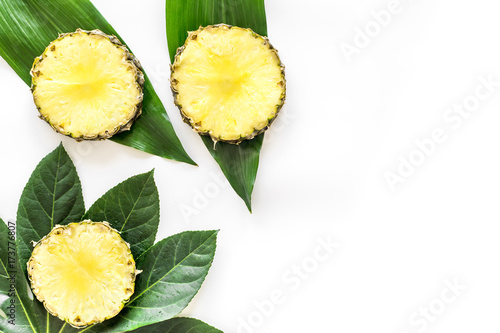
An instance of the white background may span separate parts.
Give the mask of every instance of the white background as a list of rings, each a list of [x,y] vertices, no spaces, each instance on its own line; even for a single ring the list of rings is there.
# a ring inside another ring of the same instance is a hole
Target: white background
[[[18,198],[36,164],[62,140],[80,173],[87,207],[110,188],[130,176],[154,169],[161,200],[161,220],[158,239],[186,230],[221,229],[215,262],[200,292],[183,314],[201,319],[227,332],[343,332],[409,333],[418,332],[498,332],[500,307],[500,228],[499,224],[500,176],[499,86],[460,124],[443,118],[449,108],[466,100],[473,103],[476,88],[481,86],[480,76],[500,82],[499,6],[490,0],[403,0],[387,25],[379,29],[372,12],[389,8],[390,0],[344,0],[270,0],[266,1],[269,35],[287,69],[287,104],[265,140],[253,200],[253,215],[227,184],[217,186],[210,174],[220,177],[220,170],[196,134],[182,122],[178,110],[174,107],[168,81],[168,58],[164,22],[164,1],[119,1],[94,0],[96,6],[122,36],[146,68],[184,146],[199,168],[163,159],[111,142],[77,143],[54,132],[38,118],[28,88],[0,58],[1,131],[0,136],[0,217],[15,221]],[[387,172],[398,173],[399,158],[422,157],[415,142],[430,139],[435,128],[447,135],[409,176],[392,191],[385,177]],[[331,239],[341,245],[330,254],[316,251],[318,245]],[[340,46],[354,45],[357,36],[358,53],[347,59]],[[447,281],[467,287],[456,295],[447,289]],[[366,45],[360,44],[359,29],[371,28]],[[270,305],[271,294],[282,292],[279,304]],[[300,277],[291,269],[303,266],[309,273]],[[183,213],[187,206],[197,210],[198,215]],[[425,319],[418,313],[430,307],[430,315]],[[313,255],[320,254],[321,263]],[[202,193],[208,189],[210,198]]]

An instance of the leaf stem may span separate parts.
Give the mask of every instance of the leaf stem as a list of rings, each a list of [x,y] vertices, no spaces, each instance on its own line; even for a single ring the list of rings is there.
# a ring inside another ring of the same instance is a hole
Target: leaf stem
[[[67,323],[68,322],[64,322],[64,323],[60,330],[59,329],[59,333],[62,333]]]

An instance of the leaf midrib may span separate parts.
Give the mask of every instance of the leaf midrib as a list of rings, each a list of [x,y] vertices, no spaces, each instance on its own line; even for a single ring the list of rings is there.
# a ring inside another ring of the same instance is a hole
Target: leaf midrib
[[[139,194],[139,195],[135,201],[133,206],[125,220],[120,230],[121,233],[129,220],[132,213],[134,211],[137,204],[142,197],[142,194],[147,186],[148,182],[149,184],[150,179],[152,176],[151,172],[149,175],[148,173],[148,177],[144,183],[144,184]],[[121,204],[120,207],[122,206]]]
[[[55,179],[54,184],[52,208],[51,217],[50,216],[51,224],[51,231],[53,228],[54,220],[55,206],[56,198],[56,194],[58,179],[59,171],[60,167],[61,155],[61,150],[59,150],[58,153],[57,165]],[[47,333],[49,333],[48,329],[50,329],[47,326]]]
[[[64,323],[58,333],[64,332],[63,331],[64,329],[67,323],[68,322],[64,322]]]

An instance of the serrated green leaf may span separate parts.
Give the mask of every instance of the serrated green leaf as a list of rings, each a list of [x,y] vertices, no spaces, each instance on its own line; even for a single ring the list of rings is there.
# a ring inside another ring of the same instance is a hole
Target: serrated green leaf
[[[186,232],[169,237],[152,246],[159,221],[159,198],[152,171],[132,177],[110,190],[91,207],[85,216],[94,220],[106,220],[122,231],[122,236],[131,243],[136,261],[136,266],[143,271],[137,278],[135,292],[120,314],[108,321],[79,330],[49,314],[40,302],[32,295],[26,279],[26,263],[31,254],[32,246],[31,241],[38,241],[52,230],[55,225],[81,221],[84,215],[84,205],[80,181],[73,163],[61,144],[38,164],[31,176],[20,199],[16,229],[17,239],[15,243],[17,250],[10,250],[8,228],[0,218],[0,308],[8,309],[10,286],[9,275],[14,268],[16,278],[15,299],[24,312],[16,311],[16,326],[9,326],[4,314],[0,312],[0,332],[9,333],[32,332],[36,333],[117,332],[131,331],[149,325],[149,331],[181,332],[185,329],[192,333],[221,332],[203,323],[187,319],[178,319],[166,322],[184,309],[199,290],[210,268],[215,254],[217,231],[196,231]],[[14,265],[8,261],[11,255],[15,258]]]
[[[123,239],[130,244],[133,257],[137,258],[154,244],[159,223],[160,211],[158,190],[154,181],[154,171],[150,171],[130,178],[111,189],[93,204],[83,218],[95,221],[106,221],[110,223],[112,227],[120,232]]]
[[[58,37],[58,33],[71,32],[79,28],[88,30],[99,29],[108,34],[115,35],[123,41],[116,32],[89,0],[0,0],[0,54],[23,80],[26,84],[31,85],[31,78],[29,73],[35,57],[39,56],[50,42]],[[188,156],[176,135],[168,116],[147,75],[144,86],[143,113],[134,124],[131,131],[127,131],[114,136],[111,140],[155,155],[195,165],[192,159]],[[31,98],[27,94],[26,98]]]
[[[168,45],[171,62],[173,63],[177,49],[185,43],[189,31],[197,30],[201,26],[223,23],[251,29],[263,36],[267,36],[267,27],[264,0],[166,0],[166,25]],[[236,193],[244,200],[247,207],[251,212],[251,197],[257,173],[260,151],[264,135],[264,133],[251,140],[245,140],[239,145],[218,142],[215,146],[209,137],[202,137],[204,143],[221,168]]]
[[[37,242],[51,231],[56,224],[63,225],[73,222],[80,222],[85,212],[81,184],[75,167],[61,143],[55,150],[42,159],[33,172],[21,195],[17,215],[17,235],[19,260],[24,272],[26,273],[26,264],[30,257],[33,247],[32,241]]]
[[[169,319],[180,313],[197,293],[207,274],[212,263],[215,254],[217,231],[188,231],[164,239],[156,244],[141,256],[136,262],[137,268],[144,271],[137,277],[135,291],[130,301],[120,313],[114,318],[97,325],[84,329],[80,332],[87,332],[103,333],[129,331]]]
[[[61,144],[56,149],[45,157],[36,167],[22,193],[17,212],[17,246],[18,258],[25,277],[26,275],[26,264],[30,257],[33,247],[32,242],[37,242],[51,231],[56,224],[63,225],[73,222],[80,222],[85,211],[85,209],[80,181],[75,167],[69,156]],[[44,318],[38,324],[44,332],[49,324],[49,331],[58,331],[64,322],[44,311]]]
[[[201,321],[196,319],[183,317],[173,318],[169,320],[137,329],[132,332],[136,333],[223,333],[222,331],[215,328]]]
[[[0,219],[0,308],[8,318],[0,317],[0,331],[6,333],[25,333],[32,332],[37,333],[42,332],[39,322],[45,318],[46,311],[38,301],[32,298],[25,276],[17,259],[16,244],[13,232],[9,233],[9,227]],[[10,223],[11,226],[10,231],[13,230],[14,223]],[[9,320],[15,321],[9,323]]]

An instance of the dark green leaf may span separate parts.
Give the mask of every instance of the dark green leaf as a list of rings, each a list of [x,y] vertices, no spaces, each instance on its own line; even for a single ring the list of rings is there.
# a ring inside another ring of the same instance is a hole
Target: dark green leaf
[[[137,329],[132,332],[136,333],[223,333],[223,332],[199,320],[190,318],[181,317],[177,318],[173,318],[169,320]]]
[[[39,56],[50,42],[58,37],[59,33],[70,32],[80,28],[88,30],[99,29],[106,33],[115,35],[123,41],[120,37],[89,0],[0,0],[0,54],[23,80],[26,84],[31,85],[31,78],[29,73],[35,57]],[[159,156],[195,165],[185,151],[175,133],[164,107],[155,92],[150,80],[146,77],[144,88],[143,113],[132,127],[132,130],[115,136],[110,140]]]
[[[23,191],[19,204],[17,216],[17,238],[18,246],[17,250],[22,270],[26,276],[26,264],[31,254],[33,247],[32,241],[36,242],[49,233],[56,224],[63,225],[73,222],[80,222],[85,211],[80,181],[74,165],[61,144],[56,149],[44,158],[35,169]],[[39,323],[44,332],[48,322],[51,331],[58,330],[64,323],[59,319],[44,312],[45,319]]]
[[[184,44],[189,32],[196,30],[201,26],[223,23],[251,29],[261,35],[267,35],[267,27],[264,0],[166,0],[166,22],[168,45],[171,61],[173,63],[177,48]],[[245,202],[251,212],[251,197],[258,167],[260,151],[264,135],[262,134],[252,140],[243,141],[239,146],[220,142],[215,146],[209,137],[202,138],[207,148],[216,160],[235,191]]]
[[[231,185],[236,192],[244,201],[251,213],[251,194],[253,190],[259,163],[260,150],[264,139],[264,133],[252,139],[244,141],[237,145],[221,142],[217,143],[215,149],[213,147],[214,144],[211,138],[207,136],[202,136],[202,140],[209,151],[218,164]]]
[[[188,35],[188,31],[195,31],[201,26],[223,23],[251,29],[263,36],[267,36],[267,27],[264,0],[166,0],[166,26],[169,52],[172,64],[178,47],[181,47],[185,42]]]
[[[0,308],[0,331],[7,333],[24,333],[33,332],[38,333],[43,331],[38,322],[45,320],[46,312],[41,303],[34,299],[29,289],[25,276],[17,259],[15,238],[13,230],[15,230],[14,223],[10,222],[9,229],[2,219],[0,219]]]
[[[120,231],[124,240],[130,244],[133,256],[137,258],[154,244],[156,234],[159,222],[159,197],[157,188],[154,181],[154,171],[142,174],[130,178],[110,190],[94,203],[85,215],[84,219],[90,219],[97,222],[106,221],[110,223],[112,227]]]
[[[32,241],[37,242],[51,231],[56,224],[63,225],[73,222],[80,222],[85,211],[81,185],[76,169],[70,158],[61,144],[41,161],[35,169],[23,191],[19,204],[17,216],[17,233],[19,260],[24,272],[26,272],[26,264],[31,254],[33,247]]]
[[[205,278],[212,263],[215,254],[217,231],[188,231],[167,238],[157,243],[137,260],[137,268],[144,271],[137,277],[135,292],[130,301],[120,313],[114,318],[97,325],[81,330],[99,333],[128,331],[170,319],[182,311],[188,304],[198,291]]]

